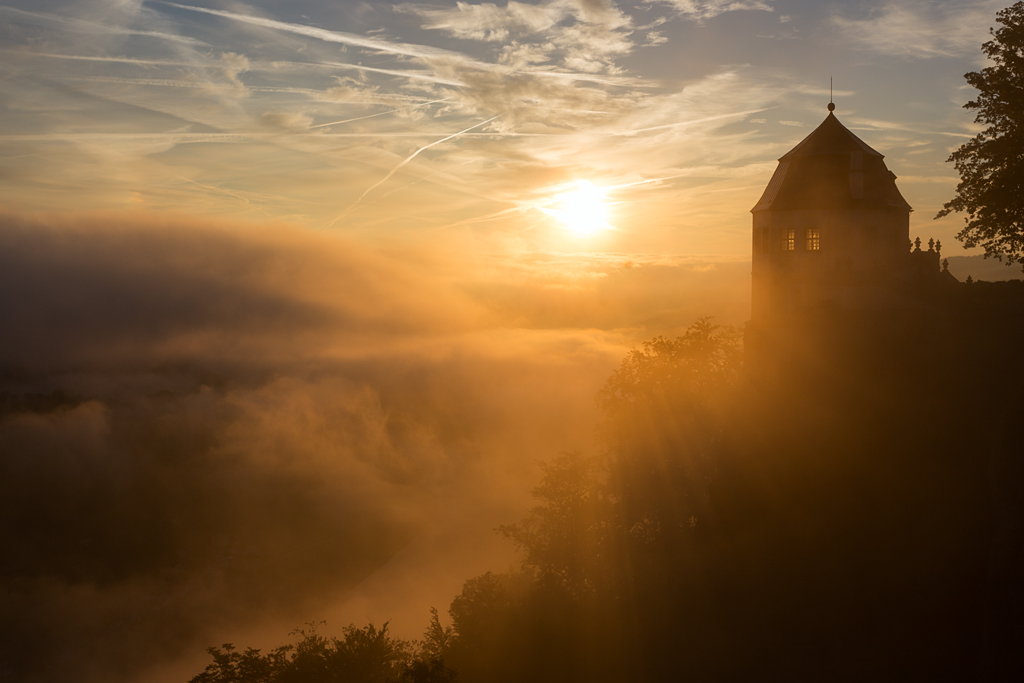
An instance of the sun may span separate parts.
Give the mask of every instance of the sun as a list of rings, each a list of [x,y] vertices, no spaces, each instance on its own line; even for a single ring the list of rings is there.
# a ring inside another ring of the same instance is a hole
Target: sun
[[[613,228],[608,222],[608,209],[605,192],[587,180],[576,181],[575,189],[556,196],[556,208],[542,208],[543,212],[556,218],[570,231],[584,235],[592,235],[603,229]]]

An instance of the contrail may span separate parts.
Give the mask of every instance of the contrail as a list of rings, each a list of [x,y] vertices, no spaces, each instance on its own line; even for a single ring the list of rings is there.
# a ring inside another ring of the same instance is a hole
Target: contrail
[[[312,64],[319,66],[329,66],[339,68],[344,68],[388,75],[392,75],[412,79],[426,80],[430,82],[458,87],[463,87],[467,84],[463,82],[439,77],[435,75],[420,71],[398,70],[370,67],[359,64],[342,63],[334,62],[321,62]]]
[[[87,61],[110,62],[143,65],[153,65],[187,67],[216,68],[223,68],[223,64],[198,64],[194,63],[137,59],[125,57],[108,57],[73,55],[33,52],[26,52],[4,49],[0,52],[23,56],[41,57],[57,59]]]
[[[432,147],[464,134],[474,129],[484,125],[502,116],[498,115],[457,133],[453,134],[429,144],[418,149],[392,169],[386,176],[369,188],[351,205],[342,213],[325,226],[324,229],[330,228],[339,220],[345,216],[354,208],[371,192],[383,184],[388,180],[399,170],[411,161],[422,152]]]
[[[610,134],[614,136],[631,136],[639,133],[689,125],[707,122],[762,112],[775,107],[766,107],[757,109],[718,115],[697,119],[652,127],[614,133]]]
[[[409,107],[399,108],[355,118],[310,126],[310,129],[342,124],[380,116],[401,111],[411,110],[432,104],[451,100],[453,98],[449,97],[424,103]]]
[[[184,10],[208,14],[263,27],[274,29],[315,38],[328,42],[345,44],[357,47],[420,58],[439,57],[454,57],[466,59],[462,53],[421,45],[398,43],[344,32],[327,30],[314,26],[289,23],[261,17],[177,3],[166,0],[148,0],[148,4],[159,4],[178,8]]]
[[[525,208],[518,206],[482,216],[465,219],[449,224],[427,228],[423,232],[454,227],[461,225],[487,221],[492,220],[511,213],[519,212],[521,213],[528,209],[534,207],[528,207]]]
[[[658,178],[648,179],[620,185],[606,187],[602,188],[605,192],[648,184],[657,183],[668,180],[684,177],[685,174],[679,174]]]

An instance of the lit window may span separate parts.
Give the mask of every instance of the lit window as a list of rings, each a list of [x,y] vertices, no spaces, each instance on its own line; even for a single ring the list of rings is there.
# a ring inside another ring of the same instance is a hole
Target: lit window
[[[820,228],[806,228],[806,249],[810,251],[819,251],[821,247],[820,240]]]
[[[782,245],[781,247],[783,251],[791,251],[795,250],[795,229],[784,229],[782,232]]]

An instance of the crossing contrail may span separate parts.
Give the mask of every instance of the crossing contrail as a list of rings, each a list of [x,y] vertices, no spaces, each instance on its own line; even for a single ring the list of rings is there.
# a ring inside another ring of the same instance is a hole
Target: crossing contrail
[[[310,130],[323,127],[342,124],[381,116],[397,112],[415,109],[437,103],[451,100],[453,98],[449,97],[424,103],[409,107],[402,108],[398,108],[365,116],[338,121],[310,126]]]
[[[343,212],[324,227],[325,229],[331,227],[339,220],[345,216],[354,208],[371,192],[382,185],[388,180],[399,170],[410,162],[422,152],[432,147],[469,132],[494,120],[500,117],[500,114],[487,120],[424,146],[418,149],[393,168],[386,176],[369,188],[351,205]]]

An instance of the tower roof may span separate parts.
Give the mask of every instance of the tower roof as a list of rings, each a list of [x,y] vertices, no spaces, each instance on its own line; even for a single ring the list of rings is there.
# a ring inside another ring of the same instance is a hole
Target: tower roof
[[[841,124],[830,109],[830,113],[818,127],[790,151],[779,159],[779,164],[761,198],[751,211],[775,210],[880,208],[908,211],[913,210],[900,193],[895,183],[896,176],[885,166],[883,155],[872,148]]]
[[[825,120],[808,136],[779,160],[800,156],[806,156],[836,154],[849,154],[853,152],[860,152],[881,158],[885,157],[869,146],[839,122],[831,110]]]

